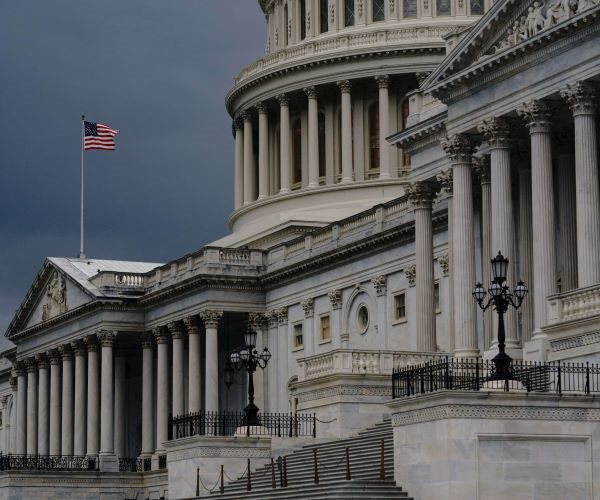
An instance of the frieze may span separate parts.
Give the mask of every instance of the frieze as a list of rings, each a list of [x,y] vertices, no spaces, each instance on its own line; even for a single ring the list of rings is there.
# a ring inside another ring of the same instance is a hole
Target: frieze
[[[64,277],[56,271],[53,274],[47,287],[45,296],[46,298],[43,308],[42,317],[42,321],[48,320],[68,311],[67,300],[67,292],[66,281]]]
[[[441,405],[422,409],[411,410],[392,414],[392,426],[399,426],[439,420],[458,418],[485,419],[528,420],[565,420],[588,421],[600,421],[600,409],[570,408],[519,406],[482,405]]]
[[[556,352],[576,348],[598,343],[600,343],[600,331],[591,333],[564,338],[550,341],[550,347],[551,351]]]
[[[225,447],[209,446],[199,446],[188,449],[177,451],[170,451],[168,454],[168,461],[173,462],[195,458],[204,457],[216,457],[239,458],[270,458],[270,448],[243,448],[233,447],[229,448]]]
[[[341,396],[362,396],[375,397],[379,398],[384,397],[389,399],[391,392],[391,385],[338,385],[338,386],[320,389],[311,390],[304,392],[299,392],[298,397],[299,403]]]

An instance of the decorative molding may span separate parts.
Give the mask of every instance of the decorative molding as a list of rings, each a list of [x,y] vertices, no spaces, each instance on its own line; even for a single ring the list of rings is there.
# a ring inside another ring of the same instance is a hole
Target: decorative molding
[[[489,155],[485,155],[481,156],[473,157],[472,162],[474,173],[479,177],[481,186],[482,185],[491,183],[490,159]]]
[[[586,82],[578,81],[567,86],[560,90],[560,95],[567,103],[575,116],[583,114],[595,114],[597,108],[596,103],[597,94],[593,87]]]
[[[248,313],[248,324],[250,324],[253,328],[258,329],[262,329],[265,325],[267,323],[267,319],[263,313],[255,312],[252,312]]]
[[[278,314],[277,310],[270,310],[265,313],[265,318],[268,324],[269,328],[276,328],[278,324]]]
[[[223,311],[213,310],[205,310],[200,313],[200,317],[204,324],[205,328],[218,328],[220,320],[223,314]]]
[[[389,75],[380,75],[375,77],[375,80],[379,89],[388,89],[390,84],[390,80],[391,80]]]
[[[491,148],[499,148],[508,147],[508,144],[510,132],[510,127],[505,119],[497,117],[492,117],[486,119],[478,125],[477,129],[486,139]]]
[[[153,349],[154,345],[154,336],[152,333],[148,332],[144,332],[141,336],[141,340],[142,348],[145,349]]]
[[[199,331],[199,320],[197,316],[188,316],[183,319],[183,322],[187,330],[189,335],[197,334]]]
[[[49,361],[48,356],[44,353],[39,353],[35,355],[35,357],[36,361],[40,370],[49,368]]]
[[[175,321],[167,324],[167,327],[173,339],[183,339],[185,335],[185,330],[184,326],[181,321]]]
[[[266,114],[268,111],[268,107],[266,103],[267,102],[261,101],[256,104],[256,107],[258,114]]]
[[[392,426],[399,426],[439,420],[458,418],[471,419],[480,419],[533,420],[558,420],[563,421],[567,420],[582,421],[600,421],[600,409],[569,408],[551,407],[483,405],[441,405],[427,408],[406,411],[392,414]]]
[[[304,312],[305,318],[309,318],[314,316],[314,299],[309,297],[303,300],[302,300],[300,304]]]
[[[95,351],[97,351],[99,346],[98,344],[98,340],[96,336],[97,335],[88,335],[90,336],[83,337],[83,339],[82,340],[86,347],[88,352]]]
[[[45,303],[43,304],[42,321],[45,321],[67,312],[68,311],[67,298],[67,290],[65,277],[57,271],[54,271],[47,286],[45,296]]]
[[[444,150],[446,154],[453,163],[465,163],[470,164],[473,151],[474,151],[474,147],[468,137],[462,134],[454,134],[441,141],[441,146]]]
[[[297,393],[299,403],[303,403],[316,400],[342,396],[363,396],[389,399],[391,392],[391,383],[386,385],[348,385],[342,384],[332,387],[310,390]]]
[[[168,336],[166,331],[164,327],[157,327],[153,329],[152,330],[152,334],[157,344],[164,344],[168,343]]]
[[[387,291],[387,275],[379,275],[371,279],[371,281],[374,287],[376,292],[376,296],[380,297],[386,295]]]
[[[38,369],[37,363],[35,357],[32,356],[24,359],[24,364],[26,369],[28,373],[37,373],[37,367]]]
[[[549,133],[551,129],[551,118],[552,118],[549,107],[545,101],[534,99],[517,107],[516,111],[519,117],[523,119],[528,127],[531,133],[538,132],[545,132]]]
[[[405,274],[408,280],[410,288],[415,286],[416,272],[416,264],[415,266],[414,264],[404,269]]]
[[[338,87],[339,87],[341,93],[351,93],[352,85],[350,81],[351,80],[344,80],[336,82]]]
[[[405,185],[405,191],[408,197],[408,202],[412,205],[413,209],[431,209],[433,201],[435,197],[435,191],[429,183],[420,181]]]
[[[59,365],[61,362],[61,356],[57,349],[51,349],[46,352],[46,355],[50,363],[50,365]],[[97,348],[97,342],[95,345]]]
[[[314,86],[311,86],[303,88],[303,90],[306,94],[309,99],[317,99],[318,95],[317,88]]]
[[[82,339],[78,339],[70,343],[71,348],[76,356],[83,356],[87,353],[87,349]]]
[[[290,98],[288,94],[283,93],[277,95],[276,98],[281,107],[289,106],[290,100]]]
[[[449,255],[448,254],[444,254],[444,255],[438,257],[437,260],[440,267],[442,271],[444,277],[446,277],[449,275],[450,265]]]
[[[568,337],[550,341],[550,349],[552,352],[556,352],[600,343],[600,332],[595,332]]]
[[[211,446],[195,446],[185,450],[169,451],[168,456],[169,463],[201,457],[216,457],[239,458],[269,458],[271,453],[269,448],[251,448]]]
[[[280,326],[287,325],[288,321],[288,311],[287,307],[284,307],[277,310],[277,312],[278,322]]]
[[[65,344],[58,346],[57,349],[60,354],[63,361],[68,361],[73,359],[73,352],[70,345],[68,344]]]
[[[333,289],[335,290],[331,290],[328,294],[328,297],[331,304],[331,306],[333,310],[337,310],[341,309],[342,305],[342,291],[339,289]]]
[[[440,189],[439,194],[445,197],[453,197],[453,171],[450,167],[440,172],[436,177],[437,180],[440,184]]]
[[[112,347],[117,336],[117,331],[100,330],[97,334],[99,340],[102,347]]]

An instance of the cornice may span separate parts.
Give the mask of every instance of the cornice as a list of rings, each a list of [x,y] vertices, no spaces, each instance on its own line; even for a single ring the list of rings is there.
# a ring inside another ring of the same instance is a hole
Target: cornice
[[[399,133],[388,138],[389,143],[401,147],[408,152],[414,152],[419,150],[434,142],[438,141],[445,136],[446,130],[446,122],[448,118],[447,109],[445,111],[423,121]]]

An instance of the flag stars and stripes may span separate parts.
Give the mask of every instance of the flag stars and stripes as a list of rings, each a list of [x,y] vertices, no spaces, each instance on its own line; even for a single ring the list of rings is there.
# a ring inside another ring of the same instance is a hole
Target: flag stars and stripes
[[[114,137],[118,134],[118,130],[112,128],[104,124],[84,121],[84,150],[115,150],[115,142]]]

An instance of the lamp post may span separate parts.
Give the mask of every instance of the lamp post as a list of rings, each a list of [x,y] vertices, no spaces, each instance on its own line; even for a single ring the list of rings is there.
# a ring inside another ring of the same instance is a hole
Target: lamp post
[[[258,413],[259,409],[254,403],[254,388],[253,375],[258,366],[263,370],[272,356],[266,346],[260,354],[255,348],[256,344],[257,334],[255,330],[248,324],[244,337],[244,346],[231,352],[230,356],[230,360],[233,366],[239,370],[246,370],[249,376],[248,393],[248,403],[245,408],[246,418],[246,425],[251,426],[259,426]]]
[[[498,346],[499,352],[492,360],[495,366],[494,373],[491,375],[496,379],[507,379],[510,374],[510,367],[512,359],[505,351],[505,335],[504,316],[510,305],[518,310],[528,292],[527,288],[523,281],[519,281],[516,287],[511,291],[507,284],[505,284],[508,266],[509,261],[499,251],[497,256],[491,260],[491,264],[493,279],[488,290],[483,287],[481,283],[477,283],[472,294],[481,309],[486,311],[491,305],[498,314]],[[489,291],[490,297],[484,305],[484,301]]]

